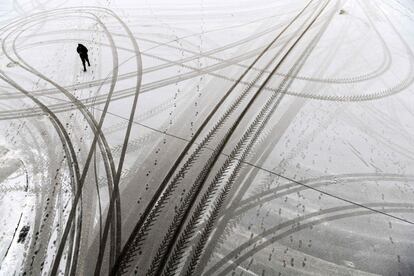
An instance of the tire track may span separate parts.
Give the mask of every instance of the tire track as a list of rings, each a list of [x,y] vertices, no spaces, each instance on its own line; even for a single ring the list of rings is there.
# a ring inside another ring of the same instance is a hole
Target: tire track
[[[169,257],[167,264],[162,275],[170,275],[177,270],[185,251],[189,244],[190,239],[194,239],[194,235],[202,219],[206,220],[204,228],[201,229],[200,237],[189,257],[189,265],[185,271],[185,275],[191,275],[196,272],[197,266],[204,249],[207,240],[210,235],[221,208],[239,172],[242,162],[255,142],[264,126],[278,106],[282,98],[279,94],[272,94],[245,132],[209,185],[198,204],[182,233],[180,237],[176,242],[176,246]],[[319,17],[330,2],[326,1],[285,55],[284,58],[289,54]],[[316,44],[323,32],[323,29],[313,40],[308,48],[296,62],[290,71],[293,75],[299,71],[295,68],[299,62],[304,62]],[[287,78],[279,85],[279,90],[289,86]],[[220,190],[220,183],[224,180],[226,182]],[[267,80],[271,80],[272,74],[271,74]],[[278,69],[280,63],[274,70]],[[239,118],[238,123],[243,118]],[[245,150],[241,152],[244,146]]]
[[[26,70],[47,81],[58,89],[69,98],[72,102],[76,104],[79,110],[83,113],[89,124],[93,130],[99,137],[99,144],[104,157],[105,155],[104,162],[108,172],[110,167],[113,174],[114,170],[113,160],[110,154],[109,148],[105,139],[102,133],[97,128],[96,122],[93,117],[85,107],[70,93],[60,86],[55,82],[43,75],[34,68],[29,65],[20,57],[16,51],[15,44],[19,36],[23,32],[20,32],[13,41],[13,47],[15,54],[19,61],[21,67]],[[117,68],[117,56],[114,44],[110,37],[110,41],[112,41],[114,67]],[[82,186],[85,179],[87,170],[89,165],[88,160],[84,168],[83,176],[80,180],[80,185]],[[9,33],[3,41],[3,49],[8,58],[13,61],[18,62],[11,57],[9,56],[5,50],[4,43],[8,38],[11,33]],[[114,76],[112,80],[111,90],[113,92],[115,86],[116,80],[116,75],[117,70],[115,70]],[[98,19],[100,18],[95,17],[100,24],[100,25],[107,33],[108,36],[109,33],[103,23]],[[74,248],[75,252],[78,250],[80,235],[77,235],[78,239]],[[95,149],[93,144],[91,148],[92,148],[91,152]],[[106,104],[109,105],[110,96]],[[107,94],[111,96],[111,92]],[[73,206],[76,208],[76,205]],[[77,256],[75,253],[75,257]]]
[[[294,233],[325,222],[334,221],[342,219],[376,214],[375,213],[376,208],[381,208],[381,211],[387,213],[414,213],[414,205],[407,203],[396,203],[387,202],[383,203],[367,203],[366,206],[373,210],[357,210],[362,207],[354,205],[348,205],[335,207],[312,213],[281,223],[274,227],[265,231],[247,242],[239,246],[234,250],[225,256],[213,266],[206,271],[203,275],[228,275],[228,273],[250,257],[251,256],[273,243]],[[262,238],[274,234],[281,229],[286,229],[280,233],[242,254],[239,253],[248,249],[253,244],[257,242]],[[217,273],[220,268],[226,264],[231,259],[232,263],[219,273]],[[323,218],[315,219],[319,216],[327,216]],[[348,213],[341,214],[341,212],[350,212]],[[312,221],[305,222],[310,219]]]

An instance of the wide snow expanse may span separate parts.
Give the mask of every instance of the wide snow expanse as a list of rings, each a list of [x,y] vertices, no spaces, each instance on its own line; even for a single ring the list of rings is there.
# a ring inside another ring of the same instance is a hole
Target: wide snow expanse
[[[0,275],[373,275],[414,275],[414,2],[410,0],[238,0],[0,0],[0,250]],[[85,73],[76,48],[79,42],[88,48],[90,64]]]

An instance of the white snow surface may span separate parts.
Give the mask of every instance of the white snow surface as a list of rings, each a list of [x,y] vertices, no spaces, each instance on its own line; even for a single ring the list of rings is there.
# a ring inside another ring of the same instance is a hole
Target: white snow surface
[[[0,275],[414,275],[414,2],[410,0],[121,0],[0,0],[0,234]],[[87,47],[90,63],[85,73],[76,48],[79,42]]]

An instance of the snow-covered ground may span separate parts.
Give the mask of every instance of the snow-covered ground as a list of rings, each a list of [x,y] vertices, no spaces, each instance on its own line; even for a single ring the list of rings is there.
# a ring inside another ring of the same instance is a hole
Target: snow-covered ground
[[[357,275],[414,275],[414,3],[410,0],[230,0],[226,1],[210,0],[0,0],[0,255],[0,275]],[[88,47],[91,65],[84,73],[76,48],[79,42]]]

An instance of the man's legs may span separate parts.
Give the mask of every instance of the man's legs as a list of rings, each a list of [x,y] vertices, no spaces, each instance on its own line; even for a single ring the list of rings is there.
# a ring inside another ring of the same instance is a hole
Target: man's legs
[[[84,68],[84,72],[86,72],[85,59],[84,57],[81,57],[82,63]]]

